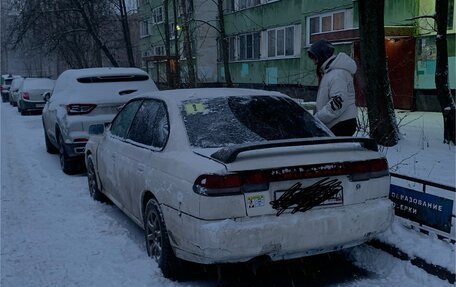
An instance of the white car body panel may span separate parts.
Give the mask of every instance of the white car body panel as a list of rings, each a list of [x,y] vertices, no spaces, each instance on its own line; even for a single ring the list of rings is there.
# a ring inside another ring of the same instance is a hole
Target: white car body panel
[[[148,76],[146,72],[136,68],[89,68],[91,69],[69,70],[62,73],[57,80],[51,97],[47,102],[43,111],[43,120],[45,128],[50,140],[55,144],[57,143],[56,132],[56,127],[60,128],[65,144],[72,144],[76,138],[89,138],[88,130],[90,125],[109,123],[117,113],[119,108],[129,100],[143,93],[157,90],[155,83],[150,79],[142,81],[127,81],[111,82],[89,83],[80,83],[77,79],[92,77],[112,77],[130,75]],[[86,114],[68,115],[66,106],[70,104],[92,104],[97,106],[92,111]],[[131,91],[127,94],[120,94],[125,91]]]
[[[203,196],[194,192],[193,186],[197,177],[203,174],[215,174],[224,175],[241,171],[296,167],[320,163],[322,169],[332,163],[366,161],[383,158],[378,152],[362,148],[358,143],[344,143],[263,149],[240,153],[233,163],[224,163],[210,156],[220,148],[198,148],[190,146],[178,103],[186,99],[235,95],[268,95],[280,97],[285,95],[273,92],[236,89],[196,89],[190,90],[166,91],[148,94],[146,98],[159,99],[167,104],[170,121],[169,139],[164,149],[159,150],[113,136],[108,129],[103,136],[92,136],[86,146],[86,156],[92,154],[99,185],[104,193],[143,229],[143,194],[150,191],[160,204],[172,247],[177,257],[191,261],[210,264],[215,263],[247,261],[258,256],[267,255],[273,260],[288,259],[337,250],[363,243],[388,227],[392,220],[393,213],[392,204],[388,199],[390,178],[388,174],[359,181],[351,181],[347,174],[331,177],[340,180],[343,190],[343,203],[329,206],[317,206],[304,212],[291,213],[289,209],[279,216],[269,203],[273,200],[276,191],[288,189],[298,181],[307,186],[318,181],[321,177],[270,182],[268,190],[225,196]],[[248,206],[249,196],[260,196],[264,204],[253,207]]]

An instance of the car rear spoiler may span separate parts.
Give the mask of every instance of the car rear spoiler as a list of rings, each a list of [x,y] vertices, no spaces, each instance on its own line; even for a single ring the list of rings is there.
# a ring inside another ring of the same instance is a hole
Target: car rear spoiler
[[[278,140],[265,142],[244,144],[227,147],[219,150],[211,155],[211,158],[218,160],[224,163],[230,163],[234,162],[239,154],[243,152],[248,151],[280,147],[291,147],[296,146],[317,145],[323,144],[344,143],[360,143],[361,146],[369,150],[378,151],[378,146],[374,139],[368,138],[339,137],[325,137],[316,139],[315,138],[307,139]]]

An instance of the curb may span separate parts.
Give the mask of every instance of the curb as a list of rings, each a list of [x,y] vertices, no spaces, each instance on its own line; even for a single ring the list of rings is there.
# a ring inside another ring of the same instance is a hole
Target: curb
[[[388,243],[383,242],[375,239],[368,242],[367,244],[375,248],[379,249],[388,253],[399,259],[405,261],[409,261],[413,265],[418,267],[422,269],[428,273],[437,277],[443,280],[447,280],[450,284],[454,284],[456,281],[456,274],[446,268],[436,265],[429,263],[424,259],[419,257],[414,256],[412,257],[398,248]]]

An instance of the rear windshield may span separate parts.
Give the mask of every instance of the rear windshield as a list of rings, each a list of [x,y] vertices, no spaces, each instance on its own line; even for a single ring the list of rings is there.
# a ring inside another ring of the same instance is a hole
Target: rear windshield
[[[123,82],[142,81],[146,81],[150,78],[149,77],[148,75],[121,75],[117,76],[106,76],[86,77],[79,78],[76,80],[80,83],[100,83],[119,82]]]
[[[54,81],[49,79],[41,78],[43,79],[25,79],[22,87],[24,90],[31,89],[53,89],[54,85]]]
[[[312,116],[292,100],[284,97],[260,96],[250,97],[224,97],[209,99],[193,99],[182,103],[181,110],[191,146],[206,148],[221,147],[230,145],[273,140],[329,136],[328,130]]]
[[[6,79],[5,82],[6,85],[11,85],[11,84],[13,80],[14,79]]]

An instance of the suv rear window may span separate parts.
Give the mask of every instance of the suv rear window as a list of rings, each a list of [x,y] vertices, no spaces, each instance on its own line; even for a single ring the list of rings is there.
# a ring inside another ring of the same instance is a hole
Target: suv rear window
[[[224,97],[209,99],[193,99],[182,103],[181,110],[191,146],[206,148],[223,147],[229,145],[272,140],[329,136],[328,130],[319,122],[291,99],[283,97],[261,96],[254,96],[250,97]]]
[[[13,80],[14,79],[6,79],[5,81],[5,85],[11,85],[11,84]]]
[[[119,82],[123,82],[142,81],[146,81],[150,78],[149,77],[148,75],[121,75],[117,76],[105,76],[85,77],[79,78],[76,80],[80,83],[100,83]]]

